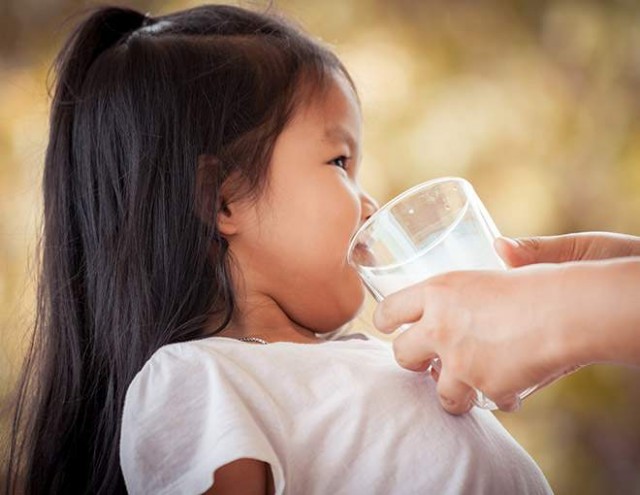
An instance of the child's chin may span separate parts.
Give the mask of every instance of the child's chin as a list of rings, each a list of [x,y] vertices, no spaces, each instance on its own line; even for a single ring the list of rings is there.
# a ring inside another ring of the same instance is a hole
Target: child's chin
[[[359,299],[358,305],[356,300],[353,301],[354,305],[344,306],[341,309],[340,314],[336,314],[329,318],[325,319],[320,325],[316,326],[315,333],[323,334],[336,331],[353,321],[361,311],[364,305],[364,293],[363,297]]]
[[[366,292],[366,290],[362,284],[360,290],[353,298],[350,302],[350,304],[345,308],[343,321],[340,326],[347,324],[357,317],[363,309],[364,307]]]

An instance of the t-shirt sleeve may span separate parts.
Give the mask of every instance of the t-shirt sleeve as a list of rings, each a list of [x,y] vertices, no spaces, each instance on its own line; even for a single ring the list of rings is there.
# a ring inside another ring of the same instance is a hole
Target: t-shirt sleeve
[[[157,351],[136,376],[128,388],[124,405],[120,443],[121,466],[128,491],[132,494],[197,494],[205,492],[212,485],[215,469],[240,458],[256,459],[268,463],[272,471],[277,495],[284,491],[284,480],[282,466],[255,414],[225,377],[224,368],[210,355],[202,356],[175,345]]]

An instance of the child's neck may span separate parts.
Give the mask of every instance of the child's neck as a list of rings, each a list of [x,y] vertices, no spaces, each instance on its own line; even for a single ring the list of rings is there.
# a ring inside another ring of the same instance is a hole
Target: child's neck
[[[259,337],[269,343],[274,342],[317,343],[324,342],[314,332],[292,321],[274,299],[264,294],[253,294],[236,301],[236,315],[225,329],[216,335],[233,338]]]

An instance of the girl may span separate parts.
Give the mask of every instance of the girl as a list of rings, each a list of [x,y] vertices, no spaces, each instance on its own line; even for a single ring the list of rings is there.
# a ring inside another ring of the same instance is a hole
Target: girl
[[[278,17],[227,6],[204,6],[154,19],[125,8],[99,8],[79,26],[60,54],[44,177],[45,224],[42,279],[36,340],[26,366],[17,413],[11,471],[23,465],[27,493],[42,493],[252,493],[548,493],[549,487],[535,464],[487,411],[475,411],[461,419],[442,413],[430,378],[398,368],[387,346],[365,338],[326,338],[358,314],[365,290],[345,257],[351,235],[377,207],[356,182],[361,156],[361,114],[355,90],[346,69],[328,49]]]

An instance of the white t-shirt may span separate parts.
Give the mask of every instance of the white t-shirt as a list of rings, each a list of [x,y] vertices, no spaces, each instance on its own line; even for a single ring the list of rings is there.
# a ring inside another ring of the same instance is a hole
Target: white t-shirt
[[[276,343],[267,345],[251,344],[228,338],[212,337],[203,340],[167,345],[157,351],[132,381],[126,394],[120,443],[121,465],[130,494],[199,494],[212,486],[214,470],[238,458],[260,459],[271,466],[277,494],[313,495],[344,494],[546,494],[552,491],[538,467],[488,410],[473,409],[470,413],[459,417],[448,415],[439,405],[433,380],[425,373],[406,371],[396,364],[390,346],[375,339],[334,340],[316,344]]]

